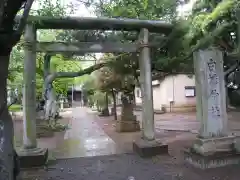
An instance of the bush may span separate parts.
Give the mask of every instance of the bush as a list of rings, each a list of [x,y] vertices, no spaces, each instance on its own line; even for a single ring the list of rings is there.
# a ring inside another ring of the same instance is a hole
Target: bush
[[[14,104],[9,107],[9,111],[14,112],[18,112],[22,110],[22,106],[19,104]]]

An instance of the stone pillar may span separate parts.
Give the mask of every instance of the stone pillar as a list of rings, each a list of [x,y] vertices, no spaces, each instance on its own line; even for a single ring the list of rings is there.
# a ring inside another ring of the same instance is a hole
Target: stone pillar
[[[24,39],[26,43],[25,49],[24,66],[24,72],[23,76],[24,80],[23,97],[23,149],[18,152],[20,157],[20,163],[22,167],[29,167],[42,165],[46,162],[47,158],[47,150],[39,148],[37,148],[36,129],[36,72],[36,53],[35,49],[36,34],[36,30],[33,25],[27,24],[25,30]]]
[[[140,34],[140,39],[141,43],[145,46],[141,49],[140,54],[139,60],[140,70],[140,74],[142,94],[142,131],[143,139],[150,140],[154,140],[155,138],[154,118],[153,101],[152,80],[151,65],[150,52],[150,48],[144,45],[148,44],[149,32],[147,29],[142,29],[141,33]]]
[[[144,91],[145,91],[144,88],[143,83],[144,85],[144,73],[143,75],[144,71],[144,66],[142,64],[142,60],[141,62],[139,58],[139,65],[140,73],[139,80],[141,92],[141,99],[142,111],[141,115],[142,114],[141,122],[141,126],[143,129],[144,125],[144,119],[146,119],[145,114],[146,116],[145,109],[144,107],[143,107],[145,103],[144,102],[144,97],[143,99]],[[141,133],[142,133],[142,137],[144,137],[144,131],[142,130]]]
[[[194,59],[195,79],[196,83],[197,103],[197,120],[200,121],[201,125],[199,132],[199,135],[190,151],[185,151],[185,157],[187,161],[198,167],[203,168],[216,167],[236,162],[237,158],[235,156],[230,159],[229,152],[231,155],[234,151],[233,147],[235,140],[236,140],[234,136],[228,134],[227,116],[226,107],[226,92],[224,76],[223,65],[223,53],[219,50],[215,48],[208,48],[210,49],[200,50],[194,53]],[[222,159],[226,153],[226,159],[219,160],[219,153]],[[218,159],[214,159],[216,155]],[[203,156],[204,158],[200,160]]]
[[[24,81],[23,96],[23,145],[24,149],[32,149],[37,147],[36,136],[36,94],[35,90],[36,84],[36,52],[34,52],[34,43],[36,40],[36,31],[32,25],[27,25],[26,28],[25,32],[24,37],[25,42],[28,43],[25,48],[24,67],[23,77]]]
[[[197,118],[201,123],[201,128],[199,133],[200,137],[205,138],[220,137],[227,136],[227,123],[226,100],[226,93],[223,66],[223,56],[222,52],[216,49],[208,49],[206,50],[201,50],[195,53],[194,54],[194,58],[196,83],[197,97],[198,101],[197,106],[198,114]]]
[[[132,92],[128,92],[130,93],[122,93],[121,95],[121,99],[122,105],[121,114],[116,123],[116,131],[119,132],[135,132],[140,130],[140,126],[138,120],[137,122],[136,117],[133,112],[134,112],[133,96]]]
[[[140,33],[139,38],[140,43],[142,46],[140,50],[139,64],[140,68],[140,82],[142,98],[142,138],[138,140],[136,140],[133,144],[133,148],[140,156],[144,157],[148,157],[168,152],[168,146],[159,142],[159,141],[155,139],[154,113],[153,106],[153,101],[152,80],[151,65],[150,52],[150,48],[148,47],[149,39],[149,33],[148,29],[142,29]]]

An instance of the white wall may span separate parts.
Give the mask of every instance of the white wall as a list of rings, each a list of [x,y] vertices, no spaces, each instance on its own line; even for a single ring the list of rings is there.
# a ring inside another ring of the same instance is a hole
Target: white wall
[[[196,101],[196,98],[194,97],[185,97],[185,87],[188,86],[195,86],[195,79],[193,75],[190,79],[187,75],[182,74],[178,74],[180,75],[170,76],[166,77],[162,82],[162,88],[165,94],[164,94],[166,97],[163,102],[166,104],[169,104],[169,99],[172,99],[174,103],[174,105],[180,106],[183,105],[195,105]]]
[[[195,86],[195,80],[194,76],[190,77],[186,75],[182,74],[177,74],[179,75],[169,76],[165,77],[164,79],[160,81],[160,82],[158,86],[155,82],[153,88],[153,105],[155,110],[161,110],[163,105],[164,106],[168,108],[169,108],[170,104],[170,101],[174,101],[171,107],[178,108],[182,108],[186,107],[186,108],[190,107],[194,107],[196,103],[196,98],[194,97],[185,97],[185,87],[188,86]],[[140,91],[140,88],[136,88],[135,91],[136,100],[136,104],[137,104],[141,105],[142,101],[142,99],[141,98],[137,96],[137,91]]]

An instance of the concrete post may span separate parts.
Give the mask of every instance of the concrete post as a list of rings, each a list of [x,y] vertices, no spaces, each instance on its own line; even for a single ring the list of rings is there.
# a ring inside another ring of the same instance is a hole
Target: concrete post
[[[213,48],[205,50],[201,50],[195,53],[194,54],[195,74],[196,79],[197,99],[197,119],[201,121],[200,137],[205,138],[219,137],[226,136],[228,131],[227,130],[227,123],[226,100],[226,92],[223,67],[223,56],[222,52],[216,49]]]
[[[27,24],[26,27],[24,37],[26,44],[25,49],[24,68],[23,79],[24,77],[23,98],[23,149],[20,151],[18,153],[20,161],[21,167],[26,168],[37,166],[41,166],[45,164],[48,158],[48,149],[37,148],[36,129],[36,73],[36,53],[35,49],[36,37],[36,30],[33,25]]]
[[[28,24],[25,31],[24,38],[26,43],[28,43],[26,47],[25,46],[24,70],[23,75],[24,79],[23,98],[23,145],[24,149],[32,149],[37,147],[36,134],[36,94],[35,90],[36,84],[36,53],[34,50],[34,44],[36,40],[36,31],[33,25]]]
[[[153,101],[152,82],[151,65],[150,52],[150,48],[146,46],[144,46],[140,51],[139,63],[140,65],[140,79],[142,95],[142,122],[143,128],[142,126],[143,135],[143,139],[149,140],[153,140],[155,139],[154,120]],[[140,40],[142,44],[148,44],[149,32],[147,29],[142,29],[140,33]]]
[[[236,145],[236,137],[228,134],[228,128],[227,121],[228,123],[226,108],[226,92],[224,75],[223,66],[223,53],[219,50],[215,48],[209,48],[204,50],[200,50],[194,53],[194,60],[197,96],[197,119],[201,122],[201,126],[199,134],[190,150],[185,150],[185,160],[191,164],[202,169],[209,168],[219,167],[224,166],[230,164],[238,164],[240,161],[240,155],[237,151]]]
[[[141,124],[142,130],[144,126],[144,120],[147,119],[145,115],[146,115],[145,110],[145,108],[143,107],[145,103],[144,102],[144,97],[143,99],[144,93],[144,84],[143,86],[144,82],[144,65],[143,65],[141,60],[140,59],[139,57],[139,63],[140,73],[139,80],[141,92],[142,112],[142,118],[141,122],[142,120]],[[144,132],[143,130],[141,131],[142,137],[144,137]]]
[[[153,106],[153,102],[152,79],[151,67],[150,52],[150,48],[148,47],[149,39],[149,33],[148,29],[142,29],[139,36],[140,43],[143,47],[140,48],[139,67],[140,65],[140,82],[142,98],[142,138],[138,139],[137,140],[133,142],[133,150],[138,153],[141,157],[149,157],[157,155],[162,154],[168,153],[168,145],[163,143],[158,140],[155,139],[154,113]]]

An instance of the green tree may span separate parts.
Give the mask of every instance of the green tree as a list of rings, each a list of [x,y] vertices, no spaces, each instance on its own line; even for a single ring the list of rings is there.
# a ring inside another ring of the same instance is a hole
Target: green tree
[[[13,169],[14,165],[13,160],[14,156],[13,135],[13,125],[11,117],[8,112],[7,103],[7,95],[6,97],[7,91],[6,87],[7,85],[7,80],[9,72],[8,70],[9,64],[10,54],[14,45],[16,45],[20,38],[26,23],[26,20],[28,16],[33,0],[15,0],[17,1],[9,0],[0,1],[0,45],[1,46],[0,53],[0,102],[1,106],[0,111],[0,124],[1,128],[0,137],[1,141],[0,145],[1,149],[0,154],[0,160],[1,168],[0,179],[11,180],[15,178],[13,173],[14,171]],[[15,20],[15,16],[22,8],[22,14],[18,25],[16,27]]]
[[[135,18],[140,19],[146,19],[161,20],[175,24],[178,24],[177,17],[177,7],[185,1],[172,0],[168,1],[162,0],[158,1],[154,0],[136,1],[126,0],[115,0],[102,3],[98,3],[96,6],[96,13],[107,17]],[[152,34],[150,39],[159,42],[159,47],[153,47],[151,55],[152,63],[153,70],[158,72],[163,71],[167,73],[174,72],[178,70],[189,71],[192,67],[192,63],[186,62],[184,60],[184,65],[187,66],[183,69],[183,63],[179,63],[179,55],[179,51],[183,48],[179,45],[183,44],[182,42],[178,43],[171,43],[174,39],[178,39],[184,35],[183,28],[181,25],[181,29],[176,32],[174,31],[168,38],[162,39],[163,35]],[[134,33],[122,33],[118,33],[120,40],[129,41],[129,39],[122,39],[122,34],[124,38],[125,37],[130,35],[134,35]],[[138,36],[135,33],[135,38],[132,40],[137,41]],[[175,46],[172,49],[170,46],[170,44]]]
[[[200,48],[204,48],[212,45],[216,45],[230,52],[236,49],[236,39],[230,34],[236,34],[236,11],[239,7],[239,0],[220,0],[210,1],[200,0],[195,2],[192,13],[185,17],[177,17],[177,8],[180,3],[183,3],[183,1],[172,0],[168,1],[161,0],[161,1],[148,0],[140,2],[136,1],[115,0],[110,2],[98,3],[96,7],[96,13],[109,17],[124,17],[144,19],[153,19],[169,21],[173,23],[175,28],[173,32],[169,36],[167,40],[163,42],[160,49],[153,48],[152,58],[153,68],[157,71],[163,71],[167,73],[174,72],[193,72],[192,52]],[[162,7],[158,8],[158,3]]]
[[[117,120],[116,105],[116,95],[121,92],[124,96],[126,96],[130,99],[134,100],[134,95],[133,93],[135,88],[135,84],[137,77],[138,76],[132,76],[136,74],[136,66],[137,66],[136,62],[136,57],[135,55],[131,55],[131,56],[127,54],[126,55],[122,54],[115,56],[113,54],[109,54],[105,56],[104,55],[103,59],[109,59],[107,58],[116,59],[110,66],[101,68],[101,69],[96,72],[96,76],[97,88],[103,92],[105,92],[112,95],[113,103],[113,111],[115,119]],[[133,102],[129,102],[123,101],[127,103],[131,103]]]
[[[13,173],[13,159],[14,155],[13,140],[13,126],[12,122],[11,117],[8,112],[6,96],[6,90],[8,74],[9,74],[9,80],[12,82],[17,81],[21,81],[21,77],[20,74],[17,74],[18,70],[21,70],[22,66],[20,62],[22,60],[22,56],[21,51],[19,54],[18,50],[12,48],[19,42],[28,17],[29,12],[32,6],[33,0],[15,0],[17,1],[9,0],[5,0],[0,2],[0,37],[0,44],[1,48],[0,53],[0,61],[1,65],[0,74],[0,101],[1,105],[0,112],[0,120],[1,128],[0,137],[1,141],[0,162],[1,168],[0,179],[4,179],[8,180],[17,179]],[[20,18],[16,25],[15,18],[17,14],[21,17]],[[13,54],[10,56],[11,50],[13,50]],[[9,60],[12,56],[10,65],[9,66],[10,61]],[[43,11],[39,10],[38,13]]]
[[[8,78],[9,80],[8,82],[9,86],[15,88],[15,87],[22,88],[23,80],[23,59],[24,55],[23,46],[23,40],[22,40],[14,47],[10,57],[9,74]],[[59,1],[53,2],[49,0],[39,0],[35,2],[38,4],[38,9],[31,10],[30,14],[33,15],[53,17],[63,17],[74,12],[72,4],[64,4]],[[36,95],[39,100],[42,96],[43,91],[44,75],[44,54],[37,54],[37,62],[36,89]],[[58,35],[63,30],[37,30],[39,31],[38,36],[39,41],[54,41]],[[54,83],[54,88],[56,88],[56,92],[60,93],[66,93],[66,89],[68,85],[73,80],[56,80]],[[71,65],[73,71],[76,66],[72,60],[69,66],[68,64],[68,70],[71,71]],[[57,69],[61,69],[61,66],[65,67],[61,60],[59,58],[60,63]],[[57,63],[55,60],[54,62],[56,65]],[[68,63],[69,65],[69,60]]]

